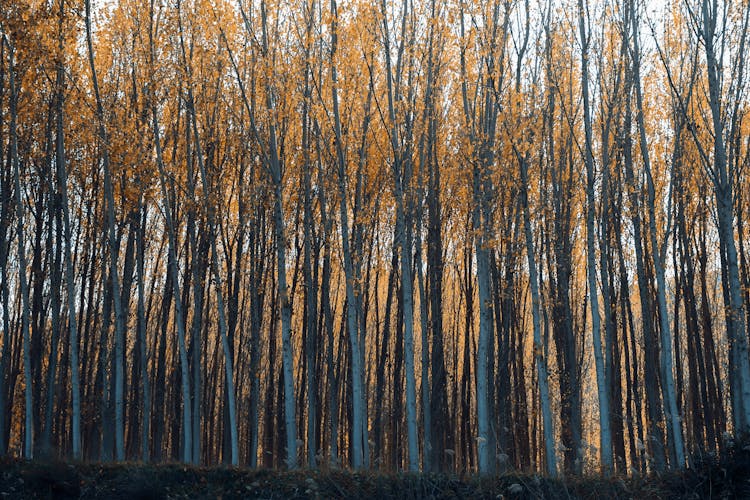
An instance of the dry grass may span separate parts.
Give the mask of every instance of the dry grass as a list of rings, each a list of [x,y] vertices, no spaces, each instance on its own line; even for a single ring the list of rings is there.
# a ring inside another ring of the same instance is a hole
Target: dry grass
[[[576,477],[563,480],[553,480],[534,475],[514,474],[483,478],[471,477],[461,478],[443,474],[391,474],[329,470],[275,471],[220,467],[193,467],[174,464],[151,465],[134,463],[118,464],[36,462],[8,459],[0,460],[0,498],[16,499],[35,498],[98,498],[136,500],[140,499],[217,498],[260,498],[289,500],[307,498],[349,498],[358,500],[444,498],[526,498],[565,499],[572,498],[613,500],[650,498],[657,499],[750,498],[750,445],[741,443],[728,448],[721,458],[704,459],[688,470],[644,477]]]

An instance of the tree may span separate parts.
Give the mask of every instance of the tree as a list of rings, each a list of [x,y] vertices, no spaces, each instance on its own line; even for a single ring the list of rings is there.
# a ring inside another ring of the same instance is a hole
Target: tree
[[[595,202],[594,189],[595,179],[592,138],[591,109],[588,80],[588,70],[590,34],[586,27],[588,14],[583,0],[578,1],[578,13],[579,31],[581,42],[581,88],[583,100],[584,130],[584,161],[586,168],[587,185],[586,192],[587,205],[586,218],[587,247],[586,247],[589,296],[591,304],[591,313],[592,333],[598,392],[600,421],[600,452],[602,464],[605,474],[609,474],[612,470],[612,442],[609,409],[610,405],[602,351],[601,329],[596,274],[594,216],[595,218]]]

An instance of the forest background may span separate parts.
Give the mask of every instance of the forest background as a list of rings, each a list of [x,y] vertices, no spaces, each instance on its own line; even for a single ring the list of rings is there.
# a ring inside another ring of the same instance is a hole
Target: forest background
[[[3,305],[0,365],[0,454],[110,461],[134,460],[281,467],[342,465],[362,469],[491,473],[512,469],[556,474],[590,471],[630,474],[683,468],[723,450],[750,428],[750,275],[747,226],[750,143],[746,51],[750,7],[746,1],[674,1],[654,8],[641,1],[435,0],[424,1],[122,0],[94,5],[89,1],[11,0],[0,7],[0,299]]]

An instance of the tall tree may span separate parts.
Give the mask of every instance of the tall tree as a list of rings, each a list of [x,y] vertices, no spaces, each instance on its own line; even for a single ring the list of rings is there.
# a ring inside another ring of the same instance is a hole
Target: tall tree
[[[608,386],[605,373],[601,327],[596,274],[595,220],[595,196],[594,192],[595,180],[593,149],[591,109],[588,68],[591,33],[587,26],[589,12],[584,0],[578,0],[578,19],[581,48],[581,89],[583,101],[584,141],[584,159],[587,180],[586,195],[586,244],[588,287],[591,314],[592,334],[599,404],[600,440],[600,455],[604,472],[608,474],[612,471],[612,439],[610,425],[610,406]]]

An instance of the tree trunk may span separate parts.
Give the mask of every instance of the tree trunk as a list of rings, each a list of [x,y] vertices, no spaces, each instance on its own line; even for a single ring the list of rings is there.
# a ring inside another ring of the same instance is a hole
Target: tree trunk
[[[613,464],[612,459],[612,440],[610,424],[610,405],[602,349],[600,318],[596,273],[595,227],[594,223],[595,211],[595,201],[594,190],[595,178],[592,139],[591,110],[588,81],[589,39],[586,28],[584,0],[578,0],[578,13],[581,42],[581,83],[583,99],[584,126],[585,140],[585,161],[587,176],[586,197],[587,201],[586,214],[586,246],[588,283],[591,311],[592,334],[598,393],[599,407],[600,437],[600,454],[603,470],[606,475],[612,473]]]
[[[24,437],[23,456],[27,459],[33,459],[33,446],[34,430],[31,364],[30,354],[29,293],[27,281],[26,253],[24,240],[23,193],[21,188],[17,138],[17,114],[18,92],[16,85],[15,49],[5,35],[3,35],[9,50],[10,116],[9,130],[10,136],[10,156],[13,168],[15,191],[18,252],[18,268],[21,299],[21,322],[23,348],[24,398],[25,407],[24,414]]]

